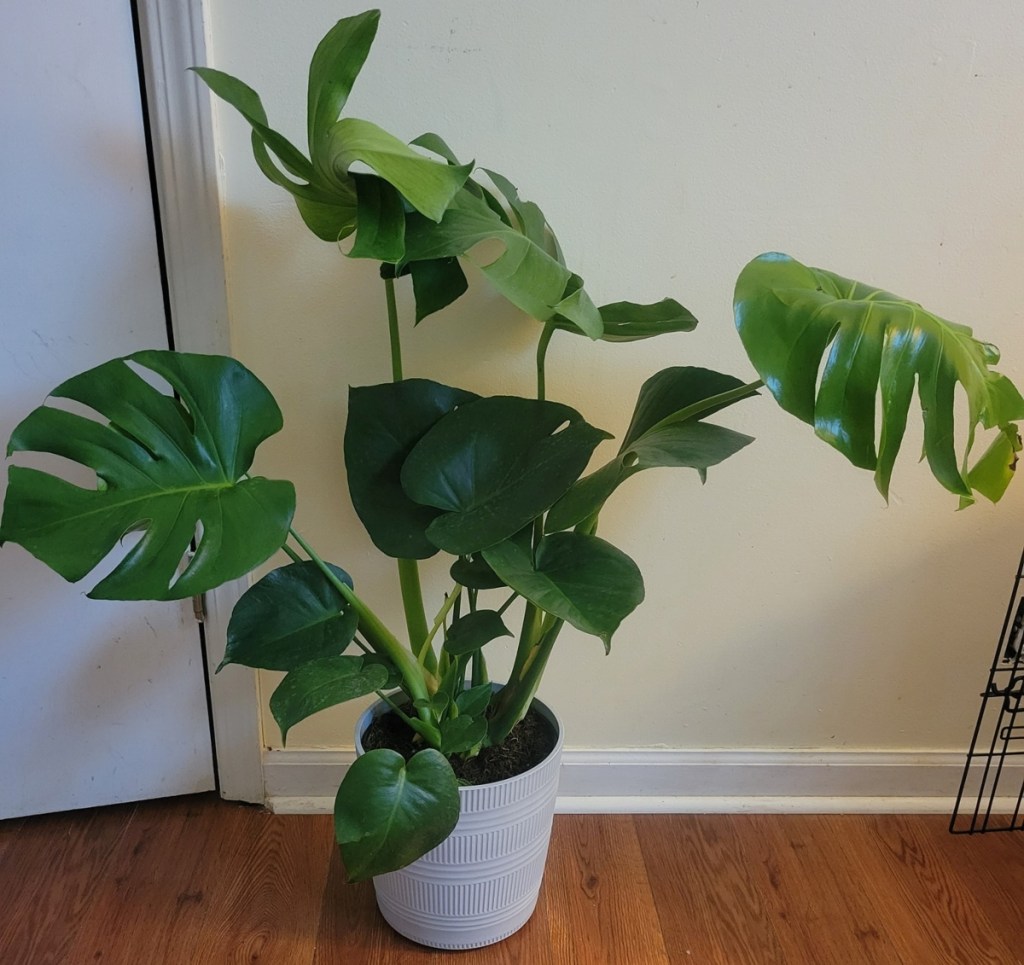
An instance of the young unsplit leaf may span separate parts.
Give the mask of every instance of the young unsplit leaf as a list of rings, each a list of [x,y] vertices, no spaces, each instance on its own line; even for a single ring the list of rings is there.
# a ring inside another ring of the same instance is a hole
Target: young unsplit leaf
[[[405,494],[400,479],[402,464],[418,441],[443,417],[458,407],[477,398],[475,394],[427,380],[409,379],[399,382],[351,389],[344,445],[346,469],[353,506],[375,545],[385,554],[395,558],[424,559],[436,554],[438,547],[425,536],[426,528],[441,514],[439,510],[416,503]]]
[[[225,655],[218,670],[231,663],[269,670],[290,670],[314,658],[340,654],[352,640],[358,625],[358,615],[347,605],[314,561],[304,561],[277,568],[247,590],[235,606],[228,625]],[[351,587],[351,577],[339,567],[330,566],[336,577]]]
[[[771,252],[752,260],[738,277],[734,301],[736,325],[748,355],[768,389],[785,410],[814,425],[816,434],[845,455],[855,466],[873,470],[878,490],[887,497],[894,463],[901,445],[916,384],[924,421],[924,453],[935,478],[948,490],[969,499],[968,462],[977,426],[1001,429],[1008,439],[1017,435],[1016,422],[1024,417],[1024,400],[1012,382],[990,368],[998,361],[998,350],[973,338],[970,328],[949,322],[906,299],[820,269],[807,267],[785,255]],[[954,393],[958,382],[967,397],[967,423],[960,467],[954,443]],[[876,450],[876,402],[880,398],[881,408]]]
[[[474,718],[467,715],[447,719],[441,723],[441,753],[447,756],[464,753],[479,745],[487,737],[488,724],[485,718]]]
[[[635,563],[620,550],[598,537],[571,532],[546,535],[537,547],[535,564],[531,559],[528,549],[511,539],[483,551],[485,558],[508,585],[537,606],[583,631],[598,636],[609,651],[612,635],[622,621],[644,598],[643,579]]]
[[[171,600],[191,597],[246,574],[284,544],[294,510],[294,489],[289,482],[245,477],[258,445],[282,427],[281,413],[269,392],[247,369],[229,358],[147,350],[102,364],[61,384],[50,395],[83,403],[107,421],[103,422],[49,406],[38,407],[14,431],[7,451],[54,452],[95,471],[99,488],[86,490],[48,473],[13,465],[0,528],[0,541],[17,542],[65,578],[75,582],[94,570],[127,533],[141,531],[141,539],[89,594],[90,598]],[[129,362],[164,378],[178,394],[180,402],[159,392],[129,366]],[[197,528],[201,528],[194,557],[187,559]]]
[[[401,470],[401,483],[407,495],[417,503],[443,511],[427,528],[427,537],[440,548],[457,555],[469,555],[513,535],[557,500],[585,467],[596,445],[609,435],[587,424],[575,410],[557,403],[511,397],[492,397],[465,404],[437,422],[412,449]]]
[[[478,610],[467,614],[452,622],[445,639],[445,650],[455,657],[475,652],[498,637],[512,635],[497,612],[492,610]]]
[[[441,843],[453,831],[459,816],[458,782],[448,762],[440,752],[431,748],[418,752],[408,763],[396,752],[385,749],[373,750],[359,757],[350,767],[337,792],[334,815],[335,831],[349,882],[360,881],[404,867]]]
[[[461,557],[454,561],[450,569],[450,574],[453,580],[461,585],[470,589],[482,590],[499,588],[505,585],[501,579],[497,576],[483,558],[478,555]]]
[[[745,385],[732,376],[697,367],[672,367],[657,373],[645,382],[639,394],[631,422],[616,456],[608,463],[577,482],[552,508],[544,524],[549,532],[571,527],[597,514],[611,495],[626,479],[645,469],[660,467],[696,468],[703,481],[708,468],[718,464],[753,441],[752,437],[702,420],[724,408],[756,393],[759,384]]]
[[[286,740],[289,729],[300,721],[324,709],[377,691],[384,687],[388,678],[388,670],[380,663],[364,664],[362,657],[334,655],[315,659],[299,665],[285,676],[270,698],[270,709],[281,730],[282,740]]]

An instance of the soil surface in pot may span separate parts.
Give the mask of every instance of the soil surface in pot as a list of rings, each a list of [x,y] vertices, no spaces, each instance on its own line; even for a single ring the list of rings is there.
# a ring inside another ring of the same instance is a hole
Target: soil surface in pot
[[[542,762],[554,748],[557,741],[557,733],[549,720],[531,709],[500,746],[484,748],[476,757],[464,758],[457,755],[449,760],[457,777],[462,784],[477,785],[497,782],[522,774]],[[362,744],[365,750],[384,748],[395,750],[408,760],[425,746],[422,741],[414,741],[415,734],[394,714],[389,712],[376,717],[363,735]]]

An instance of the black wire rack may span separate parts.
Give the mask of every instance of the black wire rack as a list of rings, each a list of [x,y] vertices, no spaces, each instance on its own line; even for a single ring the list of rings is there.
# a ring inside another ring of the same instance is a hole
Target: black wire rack
[[[975,833],[1024,829],[1023,807],[1024,794],[1024,645],[1024,555],[1022,555],[986,686],[950,823],[951,833]]]

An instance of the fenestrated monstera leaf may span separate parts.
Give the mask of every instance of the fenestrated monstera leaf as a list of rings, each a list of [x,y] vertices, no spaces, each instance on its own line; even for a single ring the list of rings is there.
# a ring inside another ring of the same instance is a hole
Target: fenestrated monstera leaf
[[[31,468],[12,466],[0,529],[0,541],[17,542],[66,579],[76,581],[90,573],[128,532],[142,530],[142,538],[88,595],[100,599],[180,599],[201,593],[244,575],[279,549],[286,539],[296,500],[291,482],[245,477],[258,445],[282,427],[281,411],[265,386],[239,363],[229,358],[160,351],[143,351],[96,367],[61,384],[51,395],[81,403],[106,419],[107,423],[46,405],[35,410],[15,429],[7,451],[47,452],[68,458],[97,472],[97,489],[84,489],[54,475]],[[179,395],[180,402],[149,385],[128,363],[147,369],[165,379]],[[201,531],[194,556],[178,576],[198,527]]]
[[[683,467],[697,470],[703,482],[708,468],[723,461],[753,441],[752,437],[702,420],[724,408],[756,393],[759,383],[744,384],[734,377],[699,367],[672,367],[658,372],[644,383],[639,394],[631,422],[616,456],[607,464],[575,483],[551,510],[544,524],[549,532],[566,529],[595,515],[618,486],[637,472],[654,467]]]
[[[698,323],[692,313],[674,299],[666,298],[656,303],[644,304],[622,301],[601,306],[598,310],[603,322],[602,341],[623,342],[640,340],[663,334],[693,331]],[[580,335],[580,328],[559,316],[553,318],[554,328]]]
[[[371,122],[355,118],[339,118],[375,38],[380,16],[378,9],[340,20],[320,41],[310,65],[307,99],[308,158],[270,125],[258,94],[246,84],[224,71],[203,67],[193,68],[215,94],[234,107],[251,126],[254,157],[266,177],[292,194],[306,226],[321,239],[334,242],[358,232],[352,256],[400,260],[403,251],[404,219],[396,217],[397,191],[416,211],[437,222],[472,170],[473,164],[451,165],[423,156]],[[349,170],[356,161],[365,164],[375,173],[371,180],[364,175],[359,181]]]
[[[978,491],[998,500],[1012,472],[1018,435],[1015,421],[1024,418],[1024,399],[1010,380],[989,368],[1000,359],[996,347],[974,340],[970,328],[946,321],[909,300],[820,269],[808,267],[784,254],[765,253],[748,264],[738,278],[734,302],[736,325],[750,360],[777,402],[786,410],[814,426],[816,434],[844,454],[854,465],[874,471],[877,488],[887,497],[893,465],[903,439],[915,383],[922,410],[924,426],[924,454],[937,481],[970,502],[972,495],[968,462],[977,426],[1000,429],[994,456],[997,467],[982,467]],[[954,440],[954,393],[958,382],[966,395],[968,424],[959,468]],[[881,417],[876,451],[876,399],[881,398]]]
[[[542,322],[560,315],[591,338],[599,338],[603,331],[602,316],[583,288],[581,282],[562,262],[554,247],[526,234],[492,207],[482,194],[473,192],[475,185],[465,187],[456,194],[439,223],[414,214],[409,215],[406,226],[406,260],[411,262],[465,256],[476,264],[498,292],[519,309]],[[480,260],[470,250],[483,241],[497,241],[505,248],[496,258]],[[535,219],[525,226],[535,234]]]

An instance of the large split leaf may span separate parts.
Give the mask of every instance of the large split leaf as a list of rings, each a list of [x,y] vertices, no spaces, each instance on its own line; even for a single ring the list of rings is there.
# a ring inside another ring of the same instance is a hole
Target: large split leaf
[[[358,614],[346,603],[314,561],[302,561],[277,568],[249,588],[233,609],[228,627],[225,655],[219,668],[233,663],[268,670],[290,670],[312,659],[340,654],[353,639],[358,623]],[[340,567],[330,566],[336,577],[351,588],[353,580]]]
[[[373,10],[339,21],[320,42],[310,64],[307,103],[308,158],[270,125],[258,94],[244,82],[222,71],[203,67],[194,69],[214,93],[235,108],[252,127],[252,146],[257,165],[269,179],[292,194],[306,226],[321,239],[334,242],[358,232],[351,256],[399,261],[403,251],[401,206],[396,207],[396,192],[424,216],[437,222],[468,176],[473,164],[455,166],[426,157],[367,120],[339,118],[374,40],[379,21],[379,11]],[[373,176],[363,175],[357,192],[357,177],[349,171],[356,161],[369,167]]]
[[[758,383],[745,385],[732,376],[697,367],[673,367],[658,372],[644,383],[639,394],[631,422],[616,456],[608,463],[576,483],[552,509],[546,520],[547,530],[554,531],[571,527],[595,515],[620,484],[641,470],[658,467],[683,467],[697,470],[703,481],[709,468],[723,461],[753,441],[751,436],[701,420],[757,392]]]
[[[409,216],[406,229],[406,260],[413,261],[465,256],[476,264],[497,290],[514,305],[541,322],[560,314],[591,338],[599,338],[603,330],[601,315],[573,274],[549,249],[508,222],[485,199],[467,187],[456,195],[439,223],[421,217]],[[472,249],[486,241],[499,242],[504,250],[496,257],[476,254]]]
[[[364,662],[364,657],[333,655],[310,660],[292,669],[283,679],[269,699],[270,709],[281,730],[282,740],[286,740],[288,731],[297,723],[324,709],[377,691],[384,687],[389,677],[389,671],[383,664],[376,662]]]
[[[354,388],[350,391],[348,420],[345,435],[345,459],[351,499],[358,515],[375,545],[384,553],[395,558],[424,559],[437,553],[437,546],[424,535],[428,526],[440,514],[440,510],[411,501],[402,488],[400,476],[403,463],[416,444],[437,421],[457,407],[478,398],[472,393],[423,379],[409,379],[401,382]]]
[[[877,487],[887,497],[893,466],[903,439],[915,386],[921,405],[924,427],[924,454],[935,477],[944,487],[968,500],[972,496],[968,465],[977,426],[1002,429],[996,441],[997,455],[1005,464],[996,474],[1005,489],[1017,431],[1014,422],[1024,417],[1024,400],[1010,380],[991,369],[998,360],[998,350],[973,338],[971,329],[945,320],[906,299],[820,269],[807,267],[786,255],[770,253],[753,260],[738,277],[735,296],[735,321],[746,351],[765,384],[782,407],[815,427],[816,433],[858,466],[873,470]],[[967,400],[967,421],[959,467],[955,445],[954,400],[956,384],[961,385]],[[978,490],[998,498],[1002,489],[986,485]]]
[[[438,421],[412,449],[401,470],[401,483],[407,495],[417,503],[443,511],[427,528],[427,537],[440,548],[457,555],[469,555],[513,535],[557,500],[581,473],[598,443],[609,435],[587,424],[576,410],[557,403],[512,397],[492,397],[470,402]]]
[[[98,366],[61,384],[51,395],[87,405],[106,422],[49,406],[38,407],[14,431],[7,451],[50,452],[95,470],[98,487],[90,491],[38,470],[13,465],[0,530],[0,541],[17,542],[69,581],[78,581],[95,568],[128,532],[141,531],[143,536],[88,596],[106,599],[178,599],[204,592],[250,571],[284,544],[294,509],[294,489],[289,482],[246,477],[258,444],[281,428],[282,416],[269,391],[246,368],[230,358],[148,350]],[[158,391],[129,366],[129,361],[160,376],[176,390],[181,402]],[[201,529],[194,557],[186,564],[191,542]]]
[[[404,867],[441,843],[456,826],[460,810],[457,780],[447,760],[436,750],[431,748],[419,752],[407,763],[397,752],[385,749],[373,750],[359,757],[350,767],[338,790],[335,805],[335,831],[349,881],[360,881]]]
[[[545,536],[538,545],[534,562],[528,549],[520,542],[509,540],[486,549],[483,554],[487,561],[506,583],[537,606],[583,631],[598,636],[609,650],[612,635],[623,620],[644,598],[643,578],[636,565],[625,553],[598,537],[574,532],[564,532]]]

